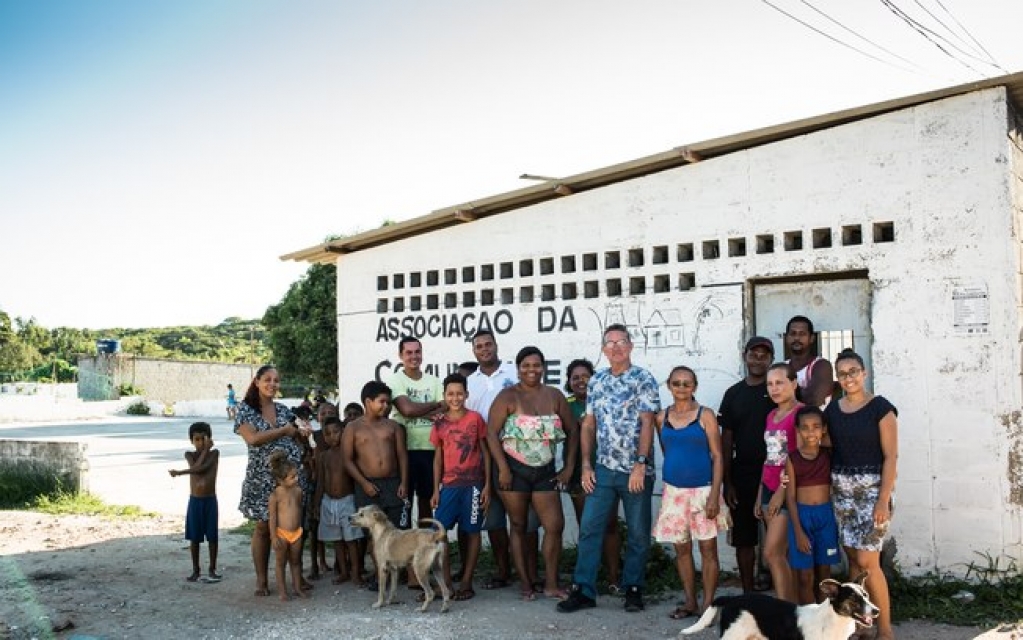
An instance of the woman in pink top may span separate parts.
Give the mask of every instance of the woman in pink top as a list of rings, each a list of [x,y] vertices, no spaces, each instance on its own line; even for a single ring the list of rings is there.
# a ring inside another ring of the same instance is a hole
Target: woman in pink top
[[[787,539],[788,515],[785,506],[785,489],[781,484],[781,478],[790,452],[798,447],[795,424],[796,412],[803,405],[796,400],[797,374],[788,363],[776,363],[767,370],[767,392],[778,407],[767,416],[764,435],[767,451],[758,498],[755,504],[755,515],[766,522],[766,537],[763,548],[764,560],[770,571],[777,597],[795,603],[792,574],[787,559]]]

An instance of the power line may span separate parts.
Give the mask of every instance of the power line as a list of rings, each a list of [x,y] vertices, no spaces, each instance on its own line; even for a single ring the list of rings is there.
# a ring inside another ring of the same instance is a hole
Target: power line
[[[991,54],[972,34],[950,11],[943,3],[941,0],[935,0],[936,3],[952,20],[989,59],[1001,70],[1006,71],[997,62],[997,61]]]
[[[923,69],[919,65],[901,56],[878,44],[855,31],[816,7],[807,0],[800,0],[803,4],[807,6],[812,10],[831,22],[849,33],[900,60],[918,68]]]
[[[958,57],[954,55],[939,43],[928,35],[929,30],[918,23],[906,14],[890,0],[881,0],[882,4],[890,10],[891,12],[939,49],[943,53],[950,58],[982,77],[987,77],[982,73]]]
[[[770,2],[769,0],[760,0],[765,4],[794,21],[828,39],[842,46],[852,50],[874,60],[904,71],[912,71],[864,51],[829,34],[802,20]]]
[[[958,34],[933,13],[919,0],[914,0],[915,4],[925,13],[953,36],[965,45],[977,52],[977,50],[973,49],[972,45],[964,40],[961,35]]]

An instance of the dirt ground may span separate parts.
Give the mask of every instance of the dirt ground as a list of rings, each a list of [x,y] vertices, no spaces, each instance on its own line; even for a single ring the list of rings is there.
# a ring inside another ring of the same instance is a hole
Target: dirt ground
[[[397,638],[486,638],[523,640],[537,638],[673,638],[684,624],[667,618],[674,602],[649,603],[646,612],[626,615],[618,598],[601,597],[598,608],[569,615],[556,613],[553,601],[520,602],[515,587],[487,592],[477,587],[477,597],[467,602],[452,602],[450,613],[438,614],[438,606],[423,614],[413,607],[415,594],[400,586],[400,604],[376,612],[370,608],[376,595],[347,585],[335,586],[321,579],[308,600],[281,602],[277,597],[257,598],[252,595],[254,588],[248,537],[222,532],[220,555],[222,583],[188,583],[184,579],[191,569],[181,518],[164,516],[139,520],[73,516],[54,517],[36,513],[0,511],[0,638],[191,638],[254,638],[339,637],[372,639]],[[914,622],[897,627],[899,640],[973,639],[984,630]],[[707,640],[717,635],[707,630],[694,638]]]

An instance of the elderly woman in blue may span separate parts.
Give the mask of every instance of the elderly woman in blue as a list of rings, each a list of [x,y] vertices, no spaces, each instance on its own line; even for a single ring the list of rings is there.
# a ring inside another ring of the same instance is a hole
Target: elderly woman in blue
[[[279,450],[285,451],[287,457],[299,470],[299,481],[304,493],[308,496],[310,485],[302,466],[303,447],[301,440],[309,437],[311,431],[308,425],[300,424],[288,407],[275,401],[280,384],[278,372],[273,366],[265,365],[258,369],[238,409],[233,430],[243,438],[248,446],[248,459],[239,508],[245,517],[256,522],[251,541],[251,548],[257,583],[255,596],[268,596],[268,567],[270,547],[268,500],[275,486],[268,461],[272,453]]]

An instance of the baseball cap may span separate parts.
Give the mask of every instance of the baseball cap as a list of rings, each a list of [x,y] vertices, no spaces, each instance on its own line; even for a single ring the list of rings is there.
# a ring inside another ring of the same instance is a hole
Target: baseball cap
[[[774,346],[772,341],[766,337],[758,336],[754,336],[747,341],[744,351],[745,353],[756,347],[765,347],[773,356],[774,352]]]

